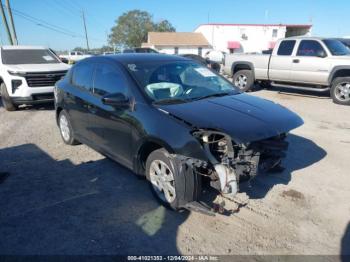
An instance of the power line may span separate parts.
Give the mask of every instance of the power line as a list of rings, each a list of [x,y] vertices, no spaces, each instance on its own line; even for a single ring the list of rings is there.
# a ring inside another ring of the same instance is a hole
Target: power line
[[[79,36],[69,33],[62,31],[46,25],[41,23],[39,23],[36,21],[25,16],[21,14],[17,13],[14,10],[14,13],[15,15],[20,17],[35,24],[35,25],[46,28],[59,33],[72,37],[79,37]]]
[[[68,8],[66,8],[66,7],[62,2],[55,0],[53,0],[55,1],[51,3],[55,3],[57,7],[62,8],[60,9],[66,12],[66,14],[68,14],[72,16],[76,17],[76,13],[75,12]]]
[[[37,18],[18,10],[14,9],[11,6],[10,10],[14,13],[13,14],[26,20],[31,22],[36,25],[42,27],[56,32],[62,34],[75,38],[80,38],[85,39],[86,37],[82,35],[76,33],[60,26],[55,25],[46,21],[42,19]],[[99,39],[95,38],[89,38],[95,41],[101,42],[105,42],[106,40]]]
[[[48,22],[44,20],[37,18],[34,17],[21,11],[11,8],[12,12],[20,16],[23,16],[29,19],[31,19],[39,23],[42,23],[54,28],[56,28],[58,30],[64,31],[69,33],[70,34],[77,36],[78,36],[78,34],[74,32],[60,26],[55,25]]]
[[[82,7],[81,6],[73,5],[76,4],[73,0],[73,2],[71,1],[60,0],[62,1],[60,2],[66,6],[71,9],[75,9],[75,11],[79,13],[81,11]]]
[[[62,0],[58,3],[67,11],[69,11],[74,14],[74,11],[71,10],[74,9],[81,17],[81,13],[83,9],[84,9],[84,13],[88,15],[84,17],[88,24],[89,22],[89,20],[93,20],[94,22],[98,24],[102,27],[106,27],[102,23],[93,16],[90,12],[86,11],[82,6],[77,3],[73,1],[63,0]],[[55,0],[56,4],[58,0]]]

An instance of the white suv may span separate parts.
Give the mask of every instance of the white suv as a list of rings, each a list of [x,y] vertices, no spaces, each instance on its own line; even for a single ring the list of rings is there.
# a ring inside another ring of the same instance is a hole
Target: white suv
[[[2,46],[0,49],[0,88],[2,103],[6,110],[11,111],[15,111],[20,104],[33,104],[53,101],[54,98],[53,91],[55,83],[65,75],[70,66],[61,62],[59,58],[48,48],[37,46]]]

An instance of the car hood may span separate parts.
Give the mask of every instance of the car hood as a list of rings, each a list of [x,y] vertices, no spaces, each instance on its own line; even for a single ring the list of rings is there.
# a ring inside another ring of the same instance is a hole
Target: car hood
[[[164,105],[159,105],[158,108],[192,125],[196,128],[211,129],[223,132],[231,136],[236,143],[246,143],[268,138],[287,132],[302,125],[303,121],[300,117],[291,111],[284,107],[271,101],[245,94],[238,94],[229,96],[199,100],[192,102],[180,104]]]
[[[60,71],[67,70],[71,67],[69,65],[62,63],[56,63],[54,64],[28,64],[10,65],[6,65],[7,69],[12,71],[23,72],[41,72]]]

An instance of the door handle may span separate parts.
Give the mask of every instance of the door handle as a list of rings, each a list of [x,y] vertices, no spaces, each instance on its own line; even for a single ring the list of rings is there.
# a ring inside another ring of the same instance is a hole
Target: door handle
[[[293,63],[299,63],[301,61],[298,59],[293,59]]]

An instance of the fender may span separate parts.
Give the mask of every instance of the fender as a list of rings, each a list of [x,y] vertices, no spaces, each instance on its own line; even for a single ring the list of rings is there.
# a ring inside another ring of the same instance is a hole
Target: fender
[[[156,137],[152,136],[145,136],[139,140],[135,146],[135,149],[133,159],[133,170],[136,174],[140,175],[144,175],[143,172],[144,167],[142,167],[141,162],[141,154],[142,148],[145,144],[149,143],[153,143],[158,145],[161,147],[165,148],[168,152],[172,154],[175,153],[173,149],[169,144],[162,140]]]
[[[328,82],[330,86],[331,84],[335,74],[339,71],[342,70],[349,70],[350,72],[350,65],[348,66],[336,66],[332,69],[328,78]],[[349,72],[349,76],[350,78],[350,74]]]
[[[255,78],[255,70],[254,66],[252,62],[244,61],[237,61],[233,63],[231,67],[231,73],[233,78],[234,73],[233,73],[236,66],[240,65],[244,65],[249,66],[252,72],[254,80]]]

